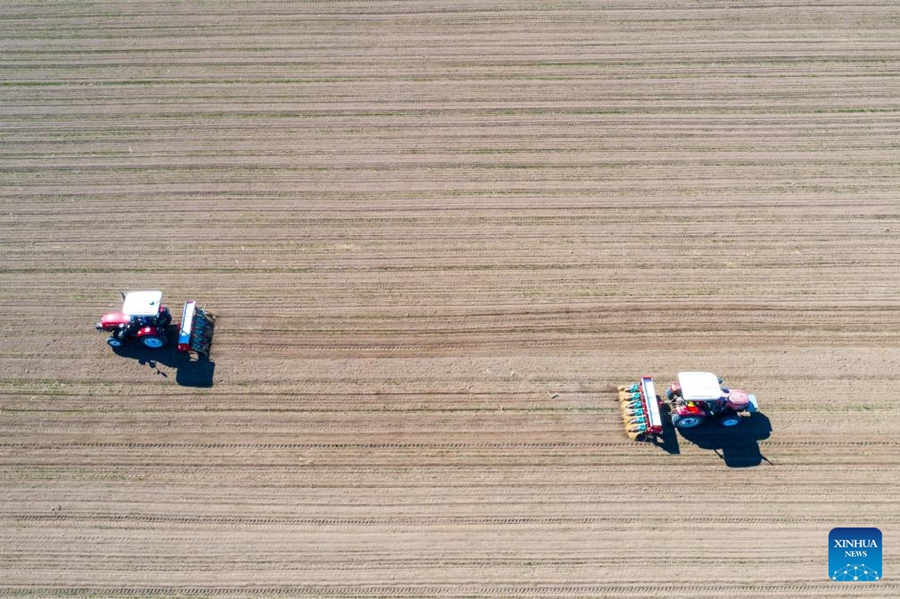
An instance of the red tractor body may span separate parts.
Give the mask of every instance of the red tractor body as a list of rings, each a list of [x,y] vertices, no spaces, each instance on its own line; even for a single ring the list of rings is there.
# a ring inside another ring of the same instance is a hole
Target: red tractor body
[[[131,317],[121,312],[114,312],[102,316],[97,326],[98,330],[111,331],[116,331],[119,327],[127,325],[130,321]]]
[[[737,389],[731,389],[726,399],[726,406],[727,408],[736,412],[740,412],[745,410],[749,410],[750,402],[750,394],[743,390]]]
[[[157,336],[165,333],[161,328],[155,326],[145,326],[137,330],[135,337],[139,339],[150,336]]]
[[[699,406],[692,402],[685,404],[676,406],[673,412],[683,416],[703,416],[705,413],[703,409]]]

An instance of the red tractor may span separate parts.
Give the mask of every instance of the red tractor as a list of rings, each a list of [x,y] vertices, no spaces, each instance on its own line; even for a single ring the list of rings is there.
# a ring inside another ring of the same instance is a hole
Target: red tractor
[[[122,311],[105,314],[96,325],[96,329],[113,333],[106,341],[110,346],[117,348],[132,340],[138,340],[145,346],[152,349],[160,349],[169,343],[169,330],[172,320],[169,310],[162,305],[162,291],[136,291],[125,294]]]
[[[121,347],[130,341],[137,340],[149,349],[159,349],[167,346],[172,336],[172,318],[170,312],[162,303],[162,291],[135,291],[123,295],[124,303],[121,311],[105,314],[96,325],[97,330],[111,332],[106,342],[115,349]],[[214,326],[214,316],[197,307],[196,302],[190,301],[185,304],[181,323],[178,327],[178,337],[177,350],[183,352],[194,351],[205,356],[209,354]]]
[[[722,384],[722,379],[709,372],[680,372],[677,380],[667,387],[664,400],[656,395],[655,387],[651,377],[642,377],[640,382],[618,388],[626,429],[631,438],[645,438],[661,435],[663,430],[663,412],[668,412],[673,426],[683,429],[695,428],[705,421],[714,421],[724,427],[735,427],[742,422],[741,414],[758,412],[758,404],[755,396],[739,389],[730,389]]]

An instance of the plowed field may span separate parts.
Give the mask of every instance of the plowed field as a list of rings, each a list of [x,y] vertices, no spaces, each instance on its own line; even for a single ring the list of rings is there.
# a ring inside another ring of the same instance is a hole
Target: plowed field
[[[895,0],[852,1],[364,2],[32,2],[0,3],[0,594],[27,597],[534,597],[831,598],[900,596],[900,98],[900,17]],[[614,386],[648,373],[665,382],[680,370],[711,370],[758,396],[764,413],[727,434],[709,430],[654,446],[630,442],[624,434]],[[188,362],[173,352],[112,351],[92,326],[102,313],[120,308],[119,290],[162,289],[176,317],[184,300],[196,299],[220,317],[211,362]],[[867,585],[829,581],[826,536],[836,526],[876,526],[885,534],[884,580]]]

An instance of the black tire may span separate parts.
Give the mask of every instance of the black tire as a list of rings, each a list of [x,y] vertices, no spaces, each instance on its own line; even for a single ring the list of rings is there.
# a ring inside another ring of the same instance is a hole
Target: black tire
[[[728,414],[723,416],[718,419],[718,425],[728,428],[732,428],[740,424],[742,419],[739,415],[735,414]]]
[[[673,412],[671,416],[672,423],[676,428],[685,429],[693,429],[700,425],[703,421],[703,417],[691,415],[687,416],[683,416]]]
[[[114,348],[118,348],[124,346],[124,341],[114,335],[107,338],[107,344]]]

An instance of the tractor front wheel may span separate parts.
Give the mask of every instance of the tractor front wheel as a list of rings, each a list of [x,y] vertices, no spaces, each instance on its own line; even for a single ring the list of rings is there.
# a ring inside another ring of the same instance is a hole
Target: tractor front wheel
[[[730,428],[738,425],[741,421],[741,417],[736,414],[731,414],[721,417],[718,421],[719,425]]]
[[[115,336],[110,336],[107,340],[108,345],[115,348],[121,347],[124,345],[124,341]]]
[[[152,349],[159,349],[165,345],[165,341],[162,337],[154,336],[141,337],[141,341],[145,347]]]
[[[672,417],[672,423],[676,428],[687,429],[695,428],[701,424],[703,420],[703,417],[690,415],[683,416],[673,412]]]

